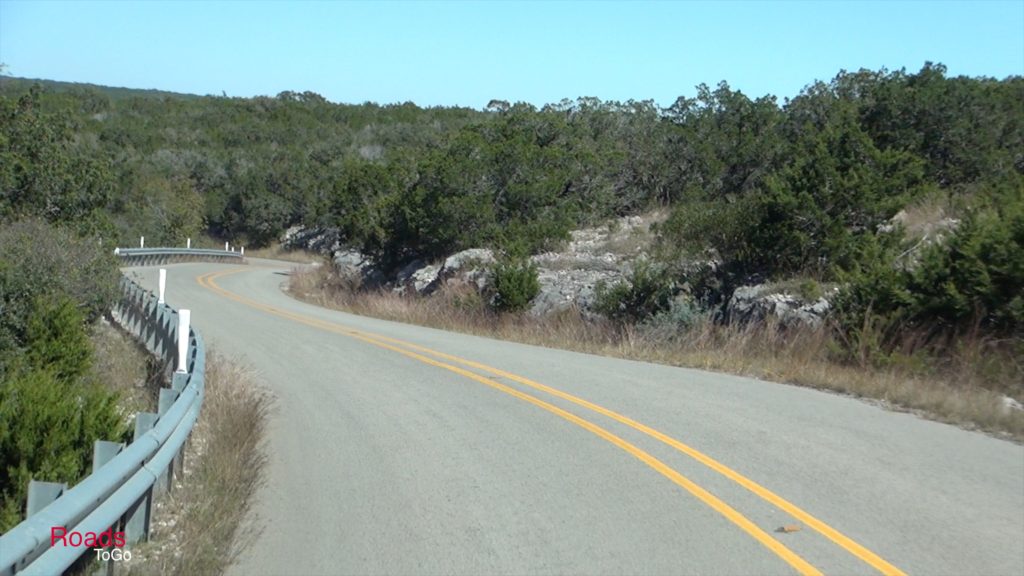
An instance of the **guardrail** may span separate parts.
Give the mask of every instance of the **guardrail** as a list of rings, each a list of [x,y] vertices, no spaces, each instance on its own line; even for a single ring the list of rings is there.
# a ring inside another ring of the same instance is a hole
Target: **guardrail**
[[[244,248],[243,246],[241,253],[228,250],[165,248],[138,248],[126,249],[120,248],[114,251],[121,259],[125,266],[142,266],[187,261],[195,261],[199,260],[206,261],[244,263]]]
[[[133,441],[129,444],[99,441],[94,445],[93,472],[70,489],[66,484],[31,481],[28,492],[27,519],[0,537],[0,576],[19,574],[58,574],[69,568],[84,554],[94,554],[95,547],[51,546],[52,530],[63,528],[67,534],[92,532],[98,535],[107,530],[124,533],[125,544],[130,545],[148,538],[153,497],[171,489],[174,476],[182,471],[184,445],[199,415],[204,393],[205,349],[201,336],[190,328],[190,311],[183,309],[179,312],[163,302],[164,274],[161,270],[160,297],[147,291],[126,277],[121,278],[122,297],[113,312],[114,319],[158,357],[167,371],[177,366],[170,379],[170,387],[160,389],[157,413],[144,412],[136,415]],[[127,258],[178,257],[182,251],[201,258],[211,251],[165,249],[118,251]],[[241,258],[233,253],[221,253],[220,257]]]

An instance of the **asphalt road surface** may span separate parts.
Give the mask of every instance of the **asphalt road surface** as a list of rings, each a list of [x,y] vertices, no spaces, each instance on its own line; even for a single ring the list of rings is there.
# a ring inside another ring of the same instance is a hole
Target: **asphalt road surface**
[[[516,344],[329,311],[293,300],[282,290],[289,264],[251,260],[251,265],[181,264],[168,266],[167,302],[188,310],[209,345],[254,367],[277,400],[269,425],[267,483],[257,496],[254,520],[263,532],[229,572],[240,575],[277,574],[875,574],[1024,575],[1024,447],[834,394],[744,378]],[[148,288],[156,286],[156,268],[131,268]]]

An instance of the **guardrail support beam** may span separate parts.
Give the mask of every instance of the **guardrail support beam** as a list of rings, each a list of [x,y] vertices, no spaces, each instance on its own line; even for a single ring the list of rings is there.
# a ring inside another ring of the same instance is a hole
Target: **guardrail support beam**
[[[157,493],[171,492],[173,485],[173,479],[176,473],[176,464],[179,459],[177,454],[172,460],[166,471],[161,473],[157,481]],[[159,393],[158,410],[158,414],[161,416],[169,410],[179,395],[179,392],[169,388],[161,388]]]
[[[188,383],[188,379],[189,375],[187,373],[175,372],[172,376],[171,389],[179,393],[180,394]]]
[[[129,507],[122,519],[122,524],[125,535],[125,544],[129,545],[148,540],[150,528],[150,519],[153,490],[149,489],[139,500]]]
[[[150,529],[151,513],[153,490],[149,489],[138,501],[128,508],[122,520],[127,544],[148,540]],[[158,414],[141,412],[136,416],[134,440],[136,441],[152,428],[158,420]]]
[[[105,464],[122,451],[125,445],[121,443],[99,440],[94,443],[92,472],[95,472]]]
[[[26,513],[26,517],[31,517],[59,498],[68,488],[67,483],[59,483],[31,480],[28,487]]]

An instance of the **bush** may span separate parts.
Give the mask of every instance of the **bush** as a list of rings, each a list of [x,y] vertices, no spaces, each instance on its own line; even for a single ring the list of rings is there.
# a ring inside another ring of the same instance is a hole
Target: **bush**
[[[524,310],[540,291],[540,285],[538,279],[536,266],[523,259],[496,263],[492,269],[493,287],[494,293],[491,302],[494,309],[504,312],[512,312]]]
[[[977,209],[965,218],[955,233],[944,241],[925,247],[916,257],[916,262],[898,262],[895,249],[878,244],[865,258],[863,265],[844,275],[845,286],[836,305],[839,329],[849,349],[863,361],[868,357],[883,357],[909,335],[914,335],[928,345],[940,349],[968,332],[983,336],[1019,339],[1024,337],[1024,200],[1018,192],[1004,196],[998,205]]]
[[[675,283],[665,267],[642,261],[635,266],[628,279],[610,287],[601,283],[597,288],[595,308],[599,313],[613,320],[632,323],[640,323],[660,313],[668,311],[671,307],[676,288]]]
[[[689,297],[677,297],[671,301],[668,309],[659,312],[651,316],[641,324],[643,333],[656,341],[670,341],[675,339],[679,336],[711,318],[710,314]]]
[[[5,317],[14,310],[9,307],[15,299],[24,305],[17,311],[22,322],[26,319],[28,306],[36,296],[45,297],[52,294],[67,294],[77,306],[81,307],[88,321],[93,321],[108,310],[116,299],[119,273],[116,257],[95,239],[80,237],[68,229],[56,227],[35,219],[4,225],[0,232],[0,275],[0,300],[3,304]]]
[[[824,296],[824,292],[819,282],[813,279],[807,279],[799,283],[798,291],[801,297],[806,301],[816,301]]]
[[[75,483],[89,471],[94,441],[100,439],[119,441],[125,439],[126,430],[116,405],[117,395],[97,384],[91,370],[93,351],[85,325],[109,309],[117,293],[117,268],[112,256],[99,244],[37,220],[16,223],[0,230],[0,382],[0,533],[21,521],[29,479]]]
[[[86,375],[92,363],[92,350],[82,314],[67,296],[61,295],[54,300],[38,298],[28,320],[26,333],[27,355],[30,368],[49,371],[60,381],[73,381]]]
[[[117,410],[117,395],[104,389],[95,383],[63,380],[52,370],[32,369],[6,379],[0,389],[0,487],[0,532],[5,532],[21,521],[29,479],[75,483],[89,472],[94,440],[127,441],[127,430]]]

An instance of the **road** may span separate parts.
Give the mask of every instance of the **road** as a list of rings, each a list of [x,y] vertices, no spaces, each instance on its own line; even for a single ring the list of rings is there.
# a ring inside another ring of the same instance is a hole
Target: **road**
[[[732,376],[522,345],[345,314],[298,302],[281,290],[289,265],[252,259],[250,266],[180,264],[168,266],[167,302],[188,310],[210,346],[252,365],[277,399],[269,424],[267,481],[254,506],[262,533],[232,568],[230,574],[899,574],[1024,575],[1024,447],[835,394]],[[156,285],[156,268],[131,269],[148,288]]]

